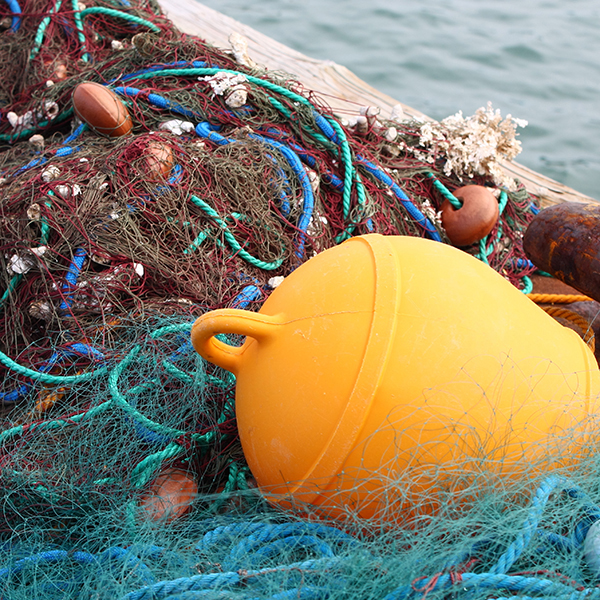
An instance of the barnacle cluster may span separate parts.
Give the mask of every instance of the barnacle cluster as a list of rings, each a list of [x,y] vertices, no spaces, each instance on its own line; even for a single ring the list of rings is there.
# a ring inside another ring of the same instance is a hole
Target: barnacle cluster
[[[447,176],[454,175],[461,180],[470,179],[477,175],[490,177],[497,186],[506,188],[513,192],[518,184],[501,169],[500,160],[513,160],[521,152],[521,144],[517,137],[517,127],[525,127],[528,122],[508,115],[503,119],[499,109],[494,110],[490,101],[486,107],[481,107],[471,116],[465,118],[461,111],[438,122],[434,121],[426,121],[420,128],[419,146],[412,150],[417,154],[423,153],[423,160],[437,161],[442,156],[444,160],[443,171]]]

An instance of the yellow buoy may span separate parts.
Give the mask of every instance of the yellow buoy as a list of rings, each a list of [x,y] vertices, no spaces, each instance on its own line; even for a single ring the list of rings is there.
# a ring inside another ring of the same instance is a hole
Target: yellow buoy
[[[587,454],[600,385],[600,374],[593,355],[576,333],[561,326],[488,266],[448,245],[411,237],[386,237],[375,234],[355,238],[317,255],[288,276],[257,313],[227,308],[202,315],[192,327],[192,342],[200,355],[237,375],[236,413],[243,450],[255,479],[271,501],[286,505],[307,503],[340,518],[347,512],[363,517],[384,516],[389,508],[412,512],[427,497],[433,507],[436,490],[460,485],[466,474],[512,478],[558,467]],[[248,336],[241,347],[232,347],[213,337],[220,332]],[[410,490],[401,484],[410,480]]]

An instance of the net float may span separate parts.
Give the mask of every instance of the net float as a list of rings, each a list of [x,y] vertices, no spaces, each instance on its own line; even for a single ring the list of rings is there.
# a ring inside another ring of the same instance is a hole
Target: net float
[[[89,126],[92,130],[101,135],[111,137],[119,137],[130,133],[133,126],[128,110],[121,100],[113,91],[102,85],[94,82],[84,82],[76,85],[72,98],[74,111],[78,118]]]
[[[155,521],[163,521],[170,522],[180,517],[187,512],[198,494],[198,487],[196,482],[186,471],[176,468],[168,468],[160,473],[152,483],[149,489],[141,498],[140,505],[148,517]]]
[[[435,510],[439,491],[471,486],[474,477],[500,482],[546,472],[575,461],[590,449],[589,434],[599,428],[593,422],[599,408],[600,374],[593,354],[574,331],[564,328],[490,267],[452,246],[420,238],[371,234],[351,239],[312,258],[290,274],[273,292],[258,313],[236,309],[222,309],[205,313],[192,325],[191,343],[204,358],[236,374],[236,416],[244,455],[261,490],[272,503],[285,507],[308,507],[330,517],[397,518]],[[247,337],[242,346],[233,347],[215,337],[219,334],[239,334]]]
[[[489,189],[483,186],[475,185],[468,185],[456,189],[452,194],[463,203],[460,208],[456,209],[447,198],[441,205],[441,221],[448,237],[454,246],[467,246],[479,241],[484,238],[491,232],[499,217],[499,210],[498,201]]]
[[[589,204],[568,202],[549,207],[541,211],[532,219],[523,237],[524,252],[535,266],[594,299],[600,302],[600,281],[598,277],[600,270],[600,206],[594,203]]]
[[[144,151],[145,172],[149,180],[154,182],[166,179],[171,173],[173,166],[173,154],[170,145],[152,139],[148,144]]]

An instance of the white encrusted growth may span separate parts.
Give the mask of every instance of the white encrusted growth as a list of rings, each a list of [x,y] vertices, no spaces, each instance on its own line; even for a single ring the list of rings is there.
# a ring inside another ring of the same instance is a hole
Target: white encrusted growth
[[[163,122],[159,125],[159,129],[162,130],[167,131],[175,135],[181,136],[185,133],[190,133],[194,131],[194,125],[192,122],[175,119]]]
[[[496,185],[514,189],[516,184],[513,178],[505,174],[500,165],[499,160],[511,160],[517,156],[521,150],[521,143],[516,139],[518,126],[525,127],[527,122],[508,115],[503,119],[498,109],[494,110],[490,101],[486,107],[479,108],[474,115],[466,118],[459,112],[439,122],[427,121],[420,128],[419,147],[412,149],[416,157],[431,163],[441,157],[445,158],[444,171],[447,176],[454,175],[461,180],[479,175],[490,177]],[[435,149],[435,154],[419,151],[423,149]]]
[[[252,69],[257,68],[258,65],[251,59],[248,53],[248,46],[246,38],[236,32],[232,32],[229,37],[229,42],[232,49],[232,53],[237,63],[245,67]]]

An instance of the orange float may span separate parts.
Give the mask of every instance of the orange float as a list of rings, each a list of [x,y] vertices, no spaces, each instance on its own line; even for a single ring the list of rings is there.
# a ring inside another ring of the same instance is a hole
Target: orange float
[[[160,181],[166,178],[170,175],[173,165],[173,154],[170,146],[163,142],[155,140],[151,140],[148,144],[144,151],[144,170],[147,174],[149,180],[155,182]]]
[[[148,491],[143,495],[140,504],[146,515],[152,520],[169,522],[183,515],[188,511],[198,492],[197,482],[183,469],[170,468],[161,472],[151,485]]]
[[[599,411],[600,373],[593,355],[577,334],[557,323],[497,273],[468,254],[444,244],[417,238],[373,234],[351,239],[312,258],[287,277],[257,313],[232,309],[215,310],[200,317],[192,327],[192,344],[203,357],[237,375],[236,412],[242,447],[253,475],[268,499],[283,506],[310,504],[326,515],[392,518],[435,509],[437,493],[468,486],[474,476],[501,481],[547,471],[579,459],[593,447],[588,438],[598,428],[594,417]],[[233,347],[214,337],[219,333],[247,335],[243,346]]]
[[[94,82],[82,82],[75,87],[72,98],[73,105],[75,113],[80,120],[84,122],[94,131],[99,134],[110,137],[117,137],[129,134],[133,126],[128,110],[118,96],[111,90],[104,86]]]
[[[441,221],[447,235],[453,245],[461,247],[470,245],[484,238],[491,232],[499,217],[499,208],[497,200],[487,187],[476,185],[469,185],[456,189],[452,194],[463,203],[461,208],[456,209],[446,198],[441,207]]]

